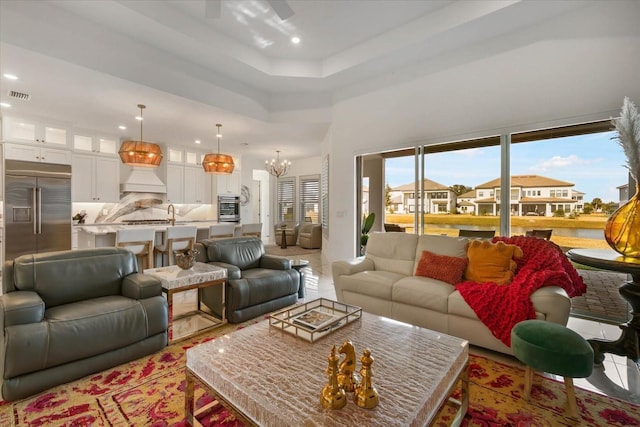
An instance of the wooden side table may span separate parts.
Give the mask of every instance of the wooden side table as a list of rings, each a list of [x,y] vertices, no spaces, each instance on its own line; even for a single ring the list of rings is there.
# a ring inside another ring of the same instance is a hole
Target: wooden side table
[[[627,357],[638,363],[640,359],[640,259],[636,258],[624,257],[610,249],[571,249],[566,254],[569,259],[577,263],[597,268],[631,274],[632,281],[626,282],[619,287],[619,293],[630,305],[632,309],[632,319],[628,322],[619,326],[622,331],[620,338],[614,341],[609,341],[594,339],[587,339],[594,351],[594,363],[601,364],[605,358],[604,353],[610,353]]]

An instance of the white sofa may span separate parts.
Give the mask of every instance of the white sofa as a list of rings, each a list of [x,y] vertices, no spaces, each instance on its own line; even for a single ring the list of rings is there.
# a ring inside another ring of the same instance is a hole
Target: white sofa
[[[510,348],[494,336],[488,328],[479,320],[474,312],[454,286],[439,280],[413,275],[424,250],[441,255],[460,257],[466,256],[465,248],[469,239],[437,235],[420,235],[401,233],[373,233],[369,237],[365,256],[347,260],[334,261],[332,265],[333,278],[338,302],[359,306],[365,311],[468,340],[471,344],[508,354],[513,354]],[[559,286],[543,286],[530,295],[536,318],[566,325],[570,312],[571,303],[567,292]]]

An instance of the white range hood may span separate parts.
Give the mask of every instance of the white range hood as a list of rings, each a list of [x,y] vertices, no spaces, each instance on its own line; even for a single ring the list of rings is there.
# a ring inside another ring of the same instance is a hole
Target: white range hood
[[[166,186],[158,176],[153,168],[137,167],[133,167],[125,179],[121,183],[121,192],[132,192],[155,193],[159,193],[166,194]]]

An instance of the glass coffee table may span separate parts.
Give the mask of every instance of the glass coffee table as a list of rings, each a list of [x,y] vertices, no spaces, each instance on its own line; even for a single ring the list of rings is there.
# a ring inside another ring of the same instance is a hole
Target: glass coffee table
[[[298,292],[298,298],[301,299],[305,297],[305,273],[301,270],[309,265],[309,261],[301,259],[291,259],[291,267],[299,272],[300,278],[300,284]]]
[[[194,386],[198,384],[224,404],[247,425],[299,426],[306,425],[338,426],[353,425],[376,425],[393,426],[428,425],[447,401],[454,387],[461,382],[462,389],[461,400],[456,402],[459,409],[453,424],[458,426],[468,409],[468,342],[451,336],[363,312],[361,319],[350,323],[313,343],[306,341],[275,327],[264,321],[199,345],[187,350],[185,405],[187,424],[195,425]],[[355,347],[358,363],[364,349],[369,348],[375,360],[373,367],[373,383],[380,396],[379,405],[373,409],[363,409],[353,404],[352,393],[348,393],[348,404],[340,410],[324,409],[320,403],[320,393],[327,380],[327,358],[334,344],[338,346],[350,339]],[[206,406],[197,412],[205,411],[210,408]]]

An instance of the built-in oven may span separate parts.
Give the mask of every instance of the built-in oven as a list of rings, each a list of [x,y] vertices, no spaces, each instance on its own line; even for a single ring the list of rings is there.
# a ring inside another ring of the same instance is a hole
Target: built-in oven
[[[218,195],[218,222],[240,222],[240,200],[239,196],[226,196]]]

